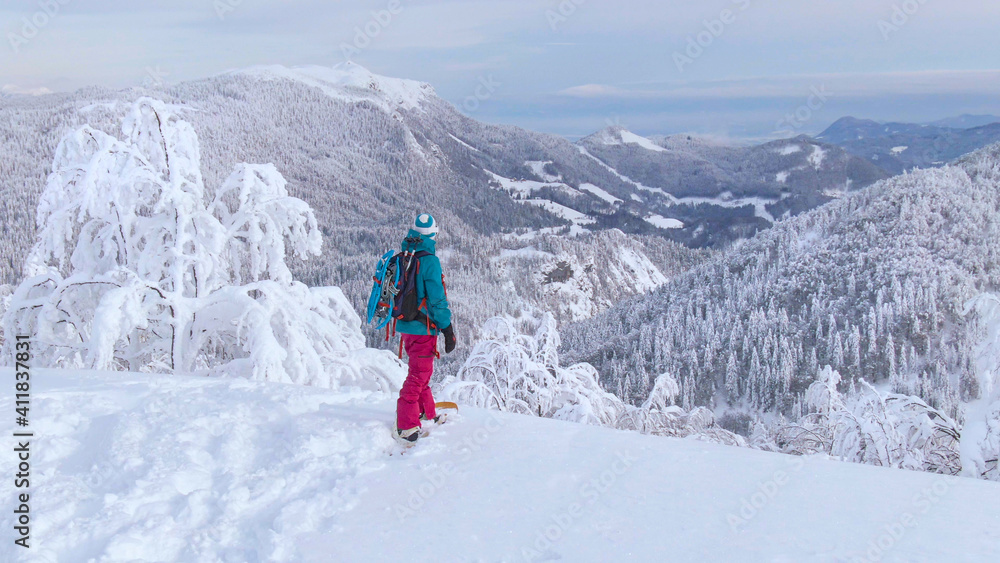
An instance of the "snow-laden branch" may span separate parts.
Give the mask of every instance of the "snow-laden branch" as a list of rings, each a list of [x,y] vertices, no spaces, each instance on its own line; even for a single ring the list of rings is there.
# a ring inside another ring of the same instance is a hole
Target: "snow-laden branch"
[[[201,170],[199,141],[191,125],[181,120],[161,101],[145,98],[136,101],[122,125],[122,140],[87,126],[70,133],[58,144],[48,182],[37,207],[37,240],[25,262],[29,276],[12,295],[3,321],[8,333],[35,334],[38,360],[54,366],[236,375],[266,380],[334,387],[347,386],[390,391],[399,384],[399,365],[388,354],[366,351],[358,317],[338,288],[308,288],[293,279],[287,263],[288,256],[304,259],[320,254],[322,240],[314,213],[307,203],[288,195],[285,180],[273,165],[240,164],[220,187],[213,191],[205,188]]]

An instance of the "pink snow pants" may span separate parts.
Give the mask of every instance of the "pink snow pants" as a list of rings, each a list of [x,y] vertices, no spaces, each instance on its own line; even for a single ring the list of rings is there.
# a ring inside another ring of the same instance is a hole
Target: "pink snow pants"
[[[436,355],[437,336],[401,334],[402,342],[408,356],[408,375],[402,387],[397,404],[397,428],[403,430],[421,426],[420,419],[422,413],[427,420],[433,419],[436,415],[435,404],[429,384],[433,371],[433,366]]]

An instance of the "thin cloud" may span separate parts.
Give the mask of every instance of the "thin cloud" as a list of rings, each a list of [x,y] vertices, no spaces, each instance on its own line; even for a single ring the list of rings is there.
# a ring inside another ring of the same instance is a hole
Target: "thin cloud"
[[[964,71],[937,70],[910,72],[816,74],[778,77],[766,77],[732,80],[709,81],[694,83],[665,83],[659,88],[631,89],[602,84],[587,84],[560,90],[556,95],[567,97],[614,100],[693,99],[740,99],[800,96],[814,87],[826,89],[832,95],[840,97],[866,97],[884,95],[933,95],[988,94],[1000,91],[1000,70]]]
[[[54,93],[51,89],[44,87],[25,88],[14,84],[5,84],[0,90],[1,91],[6,94],[19,94],[37,96]]]
[[[622,89],[614,86],[598,84],[586,84],[565,89],[559,92],[558,95],[581,98],[621,98],[644,97],[645,93],[639,91]]]
[[[235,8],[220,18],[212,0],[105,0],[101,2],[71,2],[18,53],[6,46],[0,52],[3,81],[19,91],[41,93],[43,87],[60,91],[91,85],[126,87],[150,80],[149,68],[165,70],[174,83],[259,64],[336,64],[349,57],[381,74],[430,82],[443,97],[460,107],[481,79],[491,77],[504,85],[475,116],[554,132],[574,130],[585,119],[600,125],[611,115],[636,116],[634,121],[662,131],[695,130],[742,135],[745,131],[773,129],[772,112],[781,115],[805,103],[812,87],[825,87],[835,98],[822,112],[832,120],[844,112],[922,120],[962,112],[998,113],[1000,84],[994,53],[1000,49],[1000,2],[965,0],[924,3],[887,42],[878,23],[893,16],[893,3],[866,0],[670,2],[654,0],[563,2],[553,0],[401,0],[402,10],[387,18],[388,0],[224,0]],[[736,16],[683,74],[674,65],[671,54],[687,48],[690,39],[717,27],[723,9],[737,10]],[[0,9],[4,33],[19,33],[21,19],[38,10],[37,2],[5,3]],[[343,46],[365,45],[347,57]],[[675,111],[660,118],[656,112]]]

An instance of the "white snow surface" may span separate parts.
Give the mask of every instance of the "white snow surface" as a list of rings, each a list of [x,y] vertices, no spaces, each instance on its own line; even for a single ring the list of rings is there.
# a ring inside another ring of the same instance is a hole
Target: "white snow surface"
[[[754,207],[756,216],[765,220],[773,224],[777,221],[773,216],[765,207],[774,203],[776,200],[759,197],[745,197],[741,198],[723,197],[716,197],[712,198],[704,197],[685,197],[683,198],[673,198],[674,203],[678,205],[686,204],[695,205],[705,203],[727,208],[737,208],[749,205]]]
[[[595,278],[587,273],[594,267],[594,257],[582,261],[568,254],[540,255],[533,248],[516,251],[504,251],[500,258],[523,257],[546,257],[551,259],[536,274],[536,282],[559,310],[575,321],[591,318],[613,305],[611,301],[595,297],[599,292]],[[668,279],[647,256],[631,248],[622,247],[619,251],[600,256],[605,263],[604,274],[618,287],[626,288],[635,293],[646,293],[666,283]],[[565,265],[572,274],[565,281],[547,281],[543,272],[551,272],[560,264]]]
[[[581,226],[595,223],[596,219],[590,217],[585,214],[549,200],[541,199],[530,199],[523,202],[525,203],[540,206],[555,215],[570,221],[575,225]]]
[[[816,170],[820,169],[824,160],[827,155],[827,151],[818,145],[813,145],[813,150],[808,159],[809,163],[813,165]]]
[[[621,262],[621,268],[614,268],[609,271],[612,276],[621,277],[623,273],[628,275],[630,279],[621,281],[628,281],[641,292],[648,292],[669,281],[648,257],[641,255],[634,250],[625,248],[618,255]]]
[[[612,195],[596,185],[588,183],[582,183],[579,187],[580,190],[588,192],[613,205],[622,201],[622,200]]]
[[[961,454],[963,471],[970,476],[984,475],[989,469],[988,459],[996,459],[1000,449],[1000,296],[992,293],[985,293],[967,303],[967,314],[975,309],[982,320],[985,334],[978,350],[978,357],[975,367],[979,384],[979,399],[969,403],[966,408],[966,423],[962,430]],[[998,470],[994,467],[994,474]]]
[[[578,236],[590,231],[583,226],[595,224],[596,219],[576,210],[549,200],[534,197],[535,192],[545,188],[555,189],[571,195],[578,195],[579,191],[566,184],[559,182],[553,182],[547,183],[530,180],[516,180],[504,177],[484,169],[504,191],[510,195],[512,199],[521,203],[539,206],[559,217],[569,220],[572,224],[568,236]],[[514,237],[523,240],[527,240],[539,234],[559,232],[559,228],[538,231]]]
[[[781,155],[786,156],[798,153],[802,151],[802,147],[797,144],[790,144],[782,147],[776,151]]]
[[[561,175],[553,175],[548,173],[544,170],[545,166],[552,163],[552,161],[526,161],[525,165],[529,167],[536,176],[547,182],[561,182],[562,178]]]
[[[481,152],[480,150],[474,147],[463,141],[459,138],[452,134],[449,134],[450,137],[457,142],[463,146],[473,151],[477,152]]]
[[[572,187],[560,182],[540,182],[532,180],[516,180],[504,177],[484,169],[513,199],[523,199],[530,198],[535,192],[545,188],[550,188],[570,194],[578,193]]]
[[[278,65],[255,66],[232,72],[267,79],[286,79],[317,87],[330,97],[350,102],[373,101],[389,111],[396,109],[417,109],[428,97],[436,95],[433,87],[428,84],[412,80],[393,78],[378,75],[353,62],[346,62],[330,67],[311,65],[289,67]]]
[[[815,458],[799,458],[690,440],[655,437],[565,422],[466,408],[403,455],[390,437],[395,403],[392,396],[338,392],[266,382],[141,374],[43,370],[34,370],[32,421],[32,549],[28,552],[8,541],[0,543],[0,560],[79,562],[160,561],[477,561],[500,562],[529,561],[996,561],[1000,554],[1000,484],[984,481],[870,467]],[[1,498],[14,499],[13,478],[0,480]],[[13,513],[4,509],[0,525],[10,533]],[[13,411],[12,397],[5,391],[0,410]],[[13,419],[4,417],[8,437]]]
[[[662,216],[653,214],[652,216],[645,218],[646,221],[656,227],[664,229],[679,229],[684,227],[684,223],[676,219],[670,218],[666,218]]]
[[[624,143],[631,144],[636,144],[648,150],[656,152],[666,152],[666,149],[656,144],[649,139],[638,135],[624,129],[621,133],[621,138]]]
[[[891,149],[892,154],[897,155],[899,155],[906,151],[910,147],[906,146],[899,146]]]
[[[656,152],[666,152],[666,149],[656,144],[649,139],[636,134],[624,129],[607,129],[600,138],[601,142],[607,145],[636,144],[645,149]]]

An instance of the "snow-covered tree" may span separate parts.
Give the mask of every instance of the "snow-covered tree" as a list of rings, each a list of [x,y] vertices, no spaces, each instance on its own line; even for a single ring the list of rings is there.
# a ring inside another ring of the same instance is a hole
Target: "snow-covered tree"
[[[970,476],[982,477],[1000,482],[1000,402],[1000,296],[993,294],[984,294],[969,303],[967,315],[974,312],[978,317],[984,332],[983,338],[976,352],[975,370],[978,382],[978,398],[968,404],[965,410],[965,423],[962,430],[961,453],[963,473]]]
[[[612,426],[625,406],[618,397],[603,390],[598,381],[596,369],[583,362],[564,369],[558,362],[559,335],[554,317],[545,313],[540,319],[525,319],[521,321],[532,334],[521,334],[512,318],[497,317],[487,321],[482,330],[482,340],[477,343],[465,364],[454,377],[447,378],[442,386],[445,395],[467,404],[511,412],[585,423]]]
[[[832,452],[834,434],[807,404],[807,393],[826,364],[842,376],[843,410],[859,418],[891,416],[920,426],[940,414],[962,427],[962,470],[971,475],[995,475],[1000,443],[1000,407],[995,407],[995,376],[981,359],[995,343],[982,347],[985,314],[968,312],[970,302],[1000,284],[1000,148],[997,144],[940,169],[915,171],[886,181],[784,222],[639,298],[623,301],[590,321],[577,323],[565,331],[563,357],[569,361],[588,360],[600,371],[601,381],[613,388],[645,372],[676,374],[685,409],[701,406],[716,409],[723,398],[730,412],[721,412],[720,421],[755,420],[755,433],[772,435],[776,450]],[[931,451],[923,447],[923,468],[953,472],[955,447],[942,435],[946,460],[932,461]],[[624,389],[629,401],[646,395],[651,388]],[[723,350],[724,361],[705,362],[708,350]],[[877,457],[872,449],[872,462],[896,464],[892,455]],[[650,342],[644,337],[649,326],[661,327]],[[743,423],[730,426],[755,441]],[[877,387],[882,399],[870,393],[863,380]],[[903,398],[918,397],[922,403]]]
[[[824,453],[849,461],[873,465],[956,474],[960,469],[958,450],[960,436],[957,424],[938,410],[931,407],[918,397],[890,393],[886,395],[862,379],[860,391],[845,396],[837,389],[841,382],[840,374],[827,365],[806,392],[806,406],[811,412],[798,421],[779,428],[776,441],[780,450],[798,454]]]
[[[87,126],[68,134],[57,147],[52,172],[37,208],[37,240],[26,261],[27,278],[17,288],[3,320],[8,333],[34,334],[36,354],[48,365],[130,370],[243,375],[257,379],[326,386],[357,385],[389,389],[396,377],[394,362],[365,350],[358,317],[338,288],[310,288],[294,280],[285,261],[291,257],[303,259],[320,254],[321,238],[313,212],[304,201],[289,196],[284,179],[273,165],[240,164],[218,190],[207,190],[201,172],[199,140],[192,127],[177,116],[175,107],[146,97],[135,102],[122,126],[122,140]]]
[[[674,404],[679,395],[680,385],[670,374],[662,374],[655,379],[651,393],[641,406],[630,405],[601,387],[596,370],[589,363],[579,363],[567,368],[559,365],[558,350],[560,339],[554,316],[544,313],[540,318],[526,318],[518,321],[505,317],[492,318],[482,329],[483,339],[477,343],[467,361],[455,376],[446,378],[442,385],[443,395],[463,403],[485,408],[605,426],[664,436],[688,436],[735,445],[746,445],[742,438],[716,426],[714,416],[710,410],[700,407],[688,412]]]

